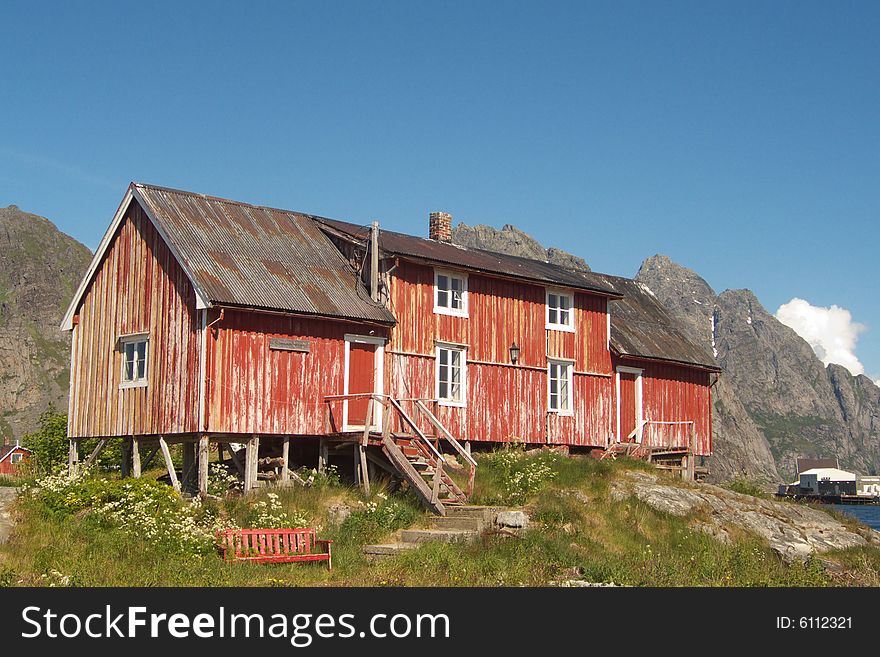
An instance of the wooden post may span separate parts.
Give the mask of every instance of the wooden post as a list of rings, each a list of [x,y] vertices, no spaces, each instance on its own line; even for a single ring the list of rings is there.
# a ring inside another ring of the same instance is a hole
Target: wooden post
[[[471,445],[470,440],[466,441],[464,446],[465,450],[468,455],[471,455]]]
[[[142,467],[139,448],[139,438],[133,435],[131,447],[132,457],[132,474],[134,478],[140,478],[142,474]]]
[[[362,444],[357,447],[359,454],[361,478],[365,494],[369,496],[371,492],[368,465],[366,455],[366,447]]]
[[[689,446],[687,460],[687,477],[688,481],[695,481],[695,464],[696,442],[695,422],[691,424],[691,430],[689,438]]]
[[[257,480],[258,466],[259,436],[253,435],[246,445],[245,470],[244,493],[249,492],[255,488]]]
[[[281,469],[281,479],[284,483],[290,480],[289,472],[289,456],[290,436],[286,434],[283,438],[282,449],[282,456],[284,463]]]
[[[103,450],[107,443],[107,438],[101,438],[92,453],[89,456],[83,466],[83,471],[88,470]]]
[[[324,473],[326,468],[327,468],[329,456],[329,448],[325,438],[321,437],[319,440],[318,466],[317,468],[319,473]]]
[[[159,446],[164,458],[171,482],[173,489],[179,493],[181,492],[181,486],[178,480],[168,445],[163,436],[159,436]]]
[[[197,491],[198,484],[195,480],[197,479],[196,472],[197,467],[196,452],[196,442],[186,438],[182,444],[183,454],[182,473],[181,482],[183,491],[191,494]]]
[[[356,487],[361,485],[361,468],[359,460],[359,455],[358,450],[359,444],[355,444],[353,447],[353,453],[354,471],[355,483]]]
[[[198,446],[198,488],[200,496],[205,497],[208,493],[208,481],[210,453],[209,438],[207,434],[202,434],[199,439]]]
[[[77,473],[78,460],[78,444],[76,439],[70,438],[69,441],[68,466],[68,477],[75,477]]]
[[[141,471],[149,467],[158,452],[160,451],[158,447],[151,450],[145,459],[144,458],[141,464]]]
[[[130,476],[131,472],[131,443],[130,439],[123,439],[121,446],[120,453],[121,458],[120,461],[120,473],[122,478],[126,478]]]

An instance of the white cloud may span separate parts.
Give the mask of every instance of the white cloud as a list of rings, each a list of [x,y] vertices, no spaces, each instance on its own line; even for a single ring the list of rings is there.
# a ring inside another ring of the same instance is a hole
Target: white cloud
[[[864,374],[864,367],[854,352],[860,335],[867,329],[866,325],[853,321],[850,310],[834,305],[827,307],[817,307],[800,298],[794,298],[787,303],[780,306],[774,315],[777,319],[797,332],[802,338],[808,342],[816,354],[825,364],[834,363],[844,366],[854,375]]]

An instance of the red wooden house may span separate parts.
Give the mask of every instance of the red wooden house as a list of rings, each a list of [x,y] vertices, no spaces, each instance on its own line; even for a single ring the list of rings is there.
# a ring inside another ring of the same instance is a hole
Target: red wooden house
[[[27,461],[32,451],[22,446],[17,442],[14,444],[6,444],[0,445],[0,475],[12,475],[17,474],[22,464]]]
[[[167,443],[184,443],[184,483],[205,490],[210,443],[225,445],[250,488],[260,475],[259,455],[281,454],[280,478],[289,477],[287,465],[349,458],[363,479],[377,466],[406,479],[441,514],[444,504],[464,501],[474,478],[473,446],[512,442],[604,451],[621,442],[690,457],[711,455],[711,381],[718,369],[711,356],[680,334],[653,295],[634,281],[451,244],[451,216],[432,213],[429,240],[293,212],[141,184],[131,184],[63,321],[73,335],[69,427],[72,468],[77,460],[79,438],[123,439],[131,451],[133,473],[139,475],[142,449],[160,450],[170,465]],[[447,476],[456,463],[471,472],[467,487]]]

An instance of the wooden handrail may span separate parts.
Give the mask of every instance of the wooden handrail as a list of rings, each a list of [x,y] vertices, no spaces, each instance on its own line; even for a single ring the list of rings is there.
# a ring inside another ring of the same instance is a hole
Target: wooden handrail
[[[419,399],[414,400],[417,407],[426,415],[433,426],[444,434],[447,440],[465,460],[474,467],[478,466],[474,458],[465,450],[457,440],[436,417],[430,409],[424,404],[424,400]]]
[[[445,464],[446,460],[433,444],[430,441],[416,424],[403,409],[396,399],[392,398],[389,398],[391,403],[397,410],[403,419],[410,425],[417,435],[429,448],[440,462]]]

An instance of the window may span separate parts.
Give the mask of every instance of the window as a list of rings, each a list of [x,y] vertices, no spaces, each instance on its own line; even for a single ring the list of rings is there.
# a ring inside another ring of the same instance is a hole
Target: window
[[[468,312],[467,297],[467,276],[439,270],[435,270],[435,302],[434,313],[456,315],[467,317]]]
[[[568,362],[551,360],[548,364],[548,408],[550,412],[554,412],[562,414],[571,414],[572,410],[571,400],[572,380],[572,363]]]
[[[574,321],[573,300],[571,295],[548,290],[546,295],[547,303],[547,307],[546,328],[550,329],[570,331],[574,331]]]
[[[464,349],[450,346],[438,346],[436,358],[436,397],[442,403],[448,405],[465,405],[465,391],[466,361]]]
[[[10,458],[10,460],[12,464],[16,464],[22,461],[23,455],[20,453],[13,453]]]
[[[120,337],[120,347],[122,354],[122,387],[142,387],[147,385],[149,344],[149,336],[142,334]]]

